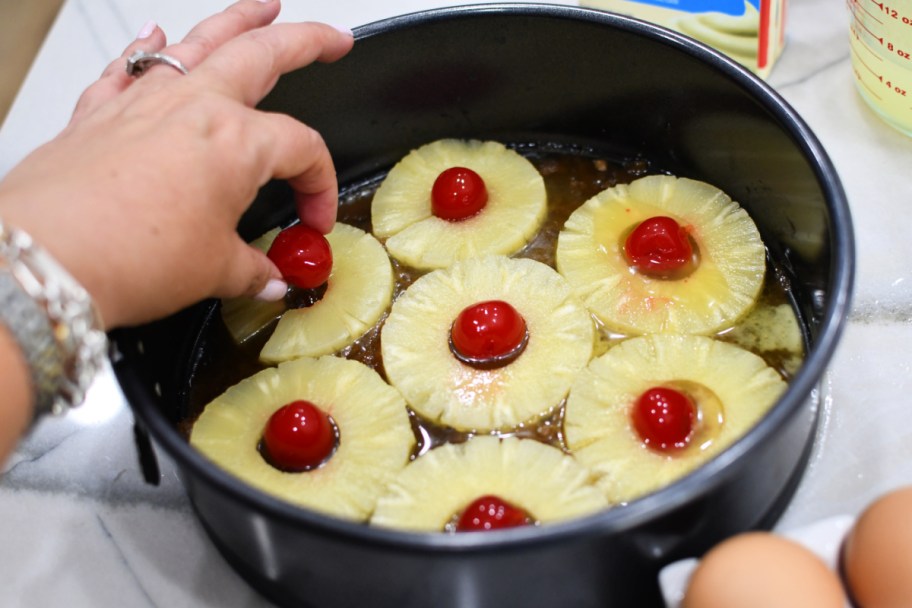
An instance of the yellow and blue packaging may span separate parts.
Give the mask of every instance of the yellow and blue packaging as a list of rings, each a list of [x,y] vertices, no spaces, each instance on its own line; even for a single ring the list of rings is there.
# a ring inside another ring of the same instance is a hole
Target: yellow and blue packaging
[[[784,45],[785,37],[786,0],[580,0],[580,5],[596,8],[645,20],[685,34],[715,48],[764,78],[768,76]]]

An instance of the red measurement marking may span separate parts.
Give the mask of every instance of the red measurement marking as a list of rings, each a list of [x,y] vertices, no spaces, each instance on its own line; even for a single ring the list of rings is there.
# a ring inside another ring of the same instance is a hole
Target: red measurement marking
[[[851,50],[854,54],[857,61],[875,76],[879,81],[883,82],[883,77],[879,74],[866,63],[855,50],[853,47]]]
[[[859,21],[858,23],[870,36],[876,40],[882,45],[884,44],[884,40],[881,36],[880,38],[863,23]]]
[[[879,61],[883,61],[882,57],[881,57],[871,48],[863,37],[859,35],[858,31],[852,26],[850,29],[851,32],[862,46],[875,58]]]
[[[868,10],[864,7],[860,7],[864,12],[868,14],[871,18],[879,24],[883,23],[875,14]],[[884,10],[883,3],[873,2],[872,3],[880,8],[881,12],[885,11]]]
[[[909,52],[899,48],[896,45],[889,41],[887,41],[887,48],[891,55],[895,55],[901,59],[909,60],[912,59]]]
[[[860,75],[857,70],[853,70],[855,73],[857,81],[874,97],[879,101],[882,101],[882,98],[862,80]]]

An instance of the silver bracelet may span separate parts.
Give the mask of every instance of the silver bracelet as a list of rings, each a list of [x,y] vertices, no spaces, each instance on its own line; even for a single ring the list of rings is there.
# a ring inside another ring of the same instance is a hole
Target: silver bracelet
[[[88,292],[46,251],[25,232],[7,225],[0,219],[0,261],[5,267],[0,272],[0,320],[9,330],[21,349],[28,363],[35,398],[34,409],[36,418],[45,413],[59,414],[83,401],[87,390],[105,362],[107,355],[107,337],[96,308]]]

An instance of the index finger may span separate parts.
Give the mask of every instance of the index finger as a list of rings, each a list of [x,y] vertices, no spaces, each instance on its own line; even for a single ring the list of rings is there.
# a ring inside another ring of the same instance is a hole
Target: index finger
[[[250,106],[255,105],[271,90],[279,76],[317,61],[326,62],[334,61],[345,55],[352,47],[354,40],[351,33],[320,23],[282,23],[249,31],[227,42],[217,49],[190,73],[195,80],[202,81],[207,89],[219,91]]]

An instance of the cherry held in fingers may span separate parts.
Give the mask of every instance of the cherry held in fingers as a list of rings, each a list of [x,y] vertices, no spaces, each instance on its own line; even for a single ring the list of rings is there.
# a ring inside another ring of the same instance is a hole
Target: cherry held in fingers
[[[697,414],[696,407],[690,397],[676,389],[665,387],[653,387],[642,394],[634,405],[632,413],[633,425],[640,437],[647,446],[658,451],[669,452],[686,447],[692,434]]]
[[[495,495],[487,495],[474,500],[461,514],[455,528],[455,532],[466,532],[495,530],[530,525],[534,522],[527,512]]]
[[[280,271],[287,282],[302,289],[313,289],[325,284],[331,273],[333,261],[330,245],[326,238],[316,230],[302,224],[296,224],[281,231],[273,242],[267,254]]]
[[[528,340],[528,334],[525,320],[513,306],[504,301],[492,300],[478,303],[465,308],[457,317],[451,328],[450,343],[451,350],[455,356],[465,363],[479,367],[488,368],[502,366],[516,359],[522,352]]]
[[[300,400],[289,403],[277,410],[269,419],[264,430],[261,446],[261,451],[268,462],[280,470],[291,472],[306,471],[317,467],[328,459],[336,446],[336,436],[335,427],[328,415],[311,402]]]
[[[483,179],[473,170],[463,167],[452,167],[440,173],[433,185],[431,195],[432,211],[435,216],[448,221],[459,221],[474,216],[484,208],[488,200],[488,193]]]
[[[663,278],[671,278],[686,272],[693,264],[694,253],[687,231],[672,218],[664,216],[657,216],[645,220],[635,227],[624,243],[624,250],[628,263],[639,272],[651,276]]]

